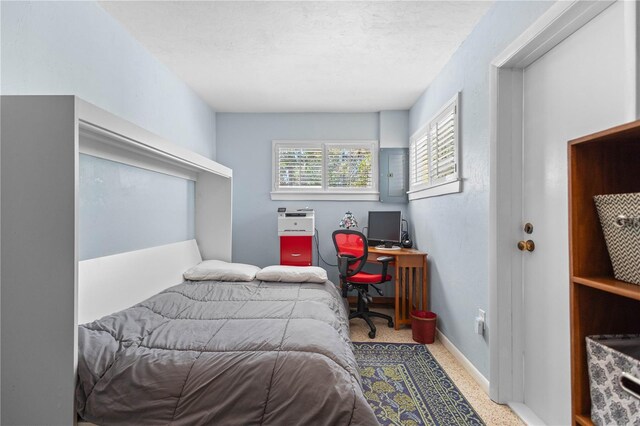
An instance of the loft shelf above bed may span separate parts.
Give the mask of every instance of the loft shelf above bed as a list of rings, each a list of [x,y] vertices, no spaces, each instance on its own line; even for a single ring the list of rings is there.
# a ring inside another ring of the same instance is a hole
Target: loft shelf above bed
[[[79,145],[80,152],[147,168],[134,160],[140,156],[160,162],[173,168],[178,167],[195,172],[203,172],[212,173],[227,178],[232,178],[232,170],[208,158],[166,140],[132,123],[80,99],[77,99],[80,131],[84,138],[80,138]]]

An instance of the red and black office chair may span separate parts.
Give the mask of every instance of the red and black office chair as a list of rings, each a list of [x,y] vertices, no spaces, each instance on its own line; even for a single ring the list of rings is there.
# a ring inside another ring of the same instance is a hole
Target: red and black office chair
[[[358,292],[357,309],[350,312],[349,319],[356,318],[363,318],[370,327],[369,337],[373,339],[376,334],[376,327],[369,317],[379,317],[387,320],[389,328],[394,326],[393,320],[390,316],[369,310],[367,305],[372,300],[368,293],[369,286],[373,287],[381,296],[382,292],[374,285],[383,283],[391,280],[391,276],[387,274],[388,264],[394,258],[389,256],[381,256],[376,259],[381,265],[381,274],[373,274],[362,271],[368,256],[368,245],[366,237],[360,232],[351,230],[335,230],[332,236],[337,255],[339,274],[342,292],[342,296],[346,298],[348,291],[354,289]]]

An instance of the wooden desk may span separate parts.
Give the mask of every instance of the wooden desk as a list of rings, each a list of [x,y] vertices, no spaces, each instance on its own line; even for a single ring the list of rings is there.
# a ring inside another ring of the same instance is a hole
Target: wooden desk
[[[395,266],[395,302],[394,319],[395,329],[398,330],[401,324],[411,324],[411,319],[410,314],[411,310],[416,309],[427,310],[427,296],[428,292],[427,271],[427,253],[422,252],[415,249],[409,249],[403,248],[399,250],[391,250],[373,247],[368,247],[368,258],[367,262],[376,262],[376,259],[381,256],[390,256],[395,258],[390,262],[390,266]]]

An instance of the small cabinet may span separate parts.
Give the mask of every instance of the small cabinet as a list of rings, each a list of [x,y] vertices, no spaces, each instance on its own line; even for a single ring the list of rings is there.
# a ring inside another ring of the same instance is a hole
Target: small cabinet
[[[409,152],[408,148],[380,148],[379,165],[380,201],[384,203],[408,203],[408,166]]]
[[[312,266],[312,236],[280,236],[280,265],[299,266]]]

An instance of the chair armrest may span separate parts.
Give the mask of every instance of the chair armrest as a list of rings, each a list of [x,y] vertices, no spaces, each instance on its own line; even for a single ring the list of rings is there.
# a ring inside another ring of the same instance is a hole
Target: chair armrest
[[[342,297],[345,298],[347,297],[349,286],[346,280],[348,276],[349,265],[355,262],[356,256],[351,255],[347,254],[338,254],[337,257],[339,274],[341,283]]]
[[[338,254],[337,256],[339,273],[340,277],[344,279],[348,276],[349,265],[353,263],[356,258],[356,256],[348,254]]]
[[[394,258],[390,256],[381,256],[376,259],[376,260],[381,263],[382,263],[382,271],[381,273],[383,281],[385,280],[387,274],[388,266],[389,262],[393,260]]]

